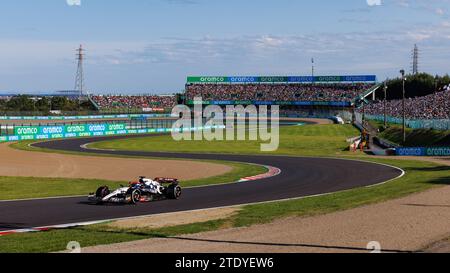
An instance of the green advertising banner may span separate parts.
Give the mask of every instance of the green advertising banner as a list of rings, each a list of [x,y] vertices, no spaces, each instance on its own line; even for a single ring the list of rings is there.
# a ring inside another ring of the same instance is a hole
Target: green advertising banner
[[[229,81],[228,77],[214,76],[216,77],[205,76],[207,77],[188,77],[187,82],[190,83],[224,83],[229,82]]]
[[[40,127],[21,127],[17,129],[20,135],[6,136],[0,136],[0,142],[6,142],[26,140],[35,140],[56,139],[82,137],[105,136],[136,134],[169,133],[175,130],[171,128],[161,128],[139,129],[126,129],[125,124],[97,124],[99,125],[73,126],[56,126],[42,128]],[[225,126],[201,126],[197,127],[187,128],[183,129],[184,132],[195,131],[210,129],[214,129],[225,128]],[[177,130],[180,132],[183,130],[179,129]],[[71,131],[70,133],[66,131]]]
[[[273,77],[259,77],[259,82],[262,83],[284,83],[288,82],[289,78],[290,77],[275,76]]]
[[[280,76],[214,76],[209,76],[201,77],[203,76],[187,77],[187,83],[190,84],[213,83],[217,84],[224,83],[309,83],[316,82],[320,83],[343,82],[376,82],[377,78],[375,75],[350,75],[346,76]]]
[[[318,82],[340,82],[344,81],[344,77],[342,76],[317,76],[316,78],[315,76],[315,81]]]
[[[37,126],[33,126],[35,127],[15,127],[14,130],[14,134],[17,135],[37,135],[39,131],[39,127]]]

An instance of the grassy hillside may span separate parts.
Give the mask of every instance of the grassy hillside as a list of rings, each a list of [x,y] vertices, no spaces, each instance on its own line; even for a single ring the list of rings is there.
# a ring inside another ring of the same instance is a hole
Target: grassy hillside
[[[407,129],[407,140],[405,146],[421,147],[424,146],[426,147],[431,146],[450,146],[450,131],[427,130],[421,129],[419,130]],[[380,138],[381,137],[390,141],[398,144],[402,144],[403,136],[403,132],[401,127],[395,126],[389,128],[380,134]]]

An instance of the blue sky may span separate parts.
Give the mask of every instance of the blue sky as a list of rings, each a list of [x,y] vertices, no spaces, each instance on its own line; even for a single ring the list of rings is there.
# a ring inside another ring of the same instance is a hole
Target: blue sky
[[[0,14],[0,91],[38,92],[73,88],[76,67],[75,50],[82,43],[88,52],[85,66],[86,88],[92,92],[169,93],[182,91],[187,75],[310,75],[310,58],[315,57],[317,74],[376,74],[381,79],[396,76],[401,68],[410,69],[411,50],[416,42],[421,50],[421,71],[443,74],[450,73],[450,0],[382,0],[381,5],[377,5],[377,0],[318,0],[314,1],[280,0],[81,0],[81,5],[68,5],[67,0],[2,0]]]

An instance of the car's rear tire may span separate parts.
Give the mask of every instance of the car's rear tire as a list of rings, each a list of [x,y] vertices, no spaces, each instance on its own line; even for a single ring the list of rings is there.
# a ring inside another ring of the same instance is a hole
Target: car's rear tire
[[[168,199],[172,199],[176,200],[180,198],[181,196],[182,191],[180,186],[176,185],[170,185],[167,189],[166,195]]]

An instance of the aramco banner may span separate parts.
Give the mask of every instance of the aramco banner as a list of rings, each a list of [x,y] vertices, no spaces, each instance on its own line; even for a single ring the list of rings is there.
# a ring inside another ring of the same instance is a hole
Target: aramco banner
[[[156,128],[134,129],[130,129],[124,124],[90,124],[86,125],[51,126],[23,126],[14,128],[15,135],[7,136],[0,136],[0,142],[28,140],[36,140],[57,139],[81,137],[102,136],[106,136],[134,134],[168,133],[173,132],[174,129],[170,128]],[[182,129],[178,129],[179,132],[184,131],[196,131],[210,129],[224,128],[224,126],[202,126],[198,127],[194,127]]]
[[[41,126],[18,126],[14,128],[14,134],[18,136],[35,135],[54,135],[63,136],[69,134],[73,135],[77,134],[81,136],[86,136],[89,132],[94,134],[99,132],[103,133],[113,131],[118,131],[126,129],[126,124],[117,124],[91,124],[69,125]]]
[[[280,76],[201,76],[187,77],[187,84],[204,83],[218,84],[225,83],[292,83],[329,83],[350,82],[354,83],[359,82],[376,82],[378,78],[374,75],[350,75],[346,76]]]
[[[397,148],[396,151],[396,155],[401,156],[438,156],[436,157],[445,156],[450,156],[450,147],[427,147],[429,148],[421,147],[403,147],[401,148]]]

